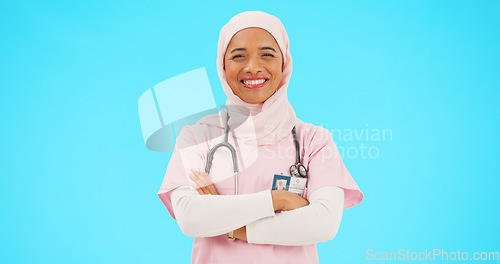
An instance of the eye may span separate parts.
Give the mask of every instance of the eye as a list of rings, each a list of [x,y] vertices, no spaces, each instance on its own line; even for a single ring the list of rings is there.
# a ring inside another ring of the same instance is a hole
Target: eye
[[[265,54],[262,55],[265,56],[269,56],[274,57],[274,55],[269,53],[265,53]]]
[[[243,57],[242,55],[236,55],[231,58],[233,59]]]

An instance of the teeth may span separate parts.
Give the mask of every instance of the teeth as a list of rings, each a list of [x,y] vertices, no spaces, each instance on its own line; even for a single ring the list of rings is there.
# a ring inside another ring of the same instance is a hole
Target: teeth
[[[261,79],[257,80],[249,80],[243,81],[245,85],[255,85],[263,83],[267,80],[264,79]]]

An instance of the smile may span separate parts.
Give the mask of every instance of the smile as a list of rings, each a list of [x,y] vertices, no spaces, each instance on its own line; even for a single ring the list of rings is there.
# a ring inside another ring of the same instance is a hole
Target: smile
[[[262,77],[258,78],[260,77],[256,78],[244,78],[240,81],[245,88],[253,89],[262,87],[266,84],[269,79],[267,79]]]

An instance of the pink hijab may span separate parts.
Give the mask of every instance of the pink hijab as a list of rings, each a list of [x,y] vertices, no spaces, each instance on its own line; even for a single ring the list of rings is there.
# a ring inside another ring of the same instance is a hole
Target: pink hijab
[[[296,117],[293,108],[287,98],[287,89],[292,71],[292,60],[289,47],[289,40],[285,28],[279,19],[269,14],[259,11],[247,11],[238,14],[229,20],[229,22],[221,28],[218,44],[217,68],[219,77],[224,91],[228,98],[226,102],[228,109],[224,109],[215,115],[210,115],[200,120],[199,123],[222,127],[221,124],[225,124],[226,116],[229,112],[229,119],[228,124],[232,134],[236,137],[244,141],[248,144],[257,145],[264,145],[273,144],[290,134],[292,129],[296,123]],[[256,27],[261,28],[269,32],[275,39],[283,55],[283,67],[282,80],[276,92],[264,102],[259,104],[250,104],[245,102],[235,95],[226,80],[225,72],[223,65],[225,53],[231,39],[235,34],[241,30],[250,27]]]

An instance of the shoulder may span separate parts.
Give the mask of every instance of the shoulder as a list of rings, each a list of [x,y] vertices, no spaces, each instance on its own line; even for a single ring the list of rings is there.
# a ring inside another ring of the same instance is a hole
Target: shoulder
[[[297,118],[296,125],[299,137],[305,144],[309,143],[310,144],[317,144],[326,143],[330,141],[333,141],[331,132],[326,129],[326,128],[309,123],[306,123],[301,120]]]
[[[324,127],[298,121],[297,124],[301,128],[303,136],[301,139],[299,136],[299,140],[302,145],[301,152],[302,150],[303,163],[307,164],[306,168],[310,169],[311,162],[315,160],[314,166],[320,166],[316,168],[320,168],[326,164],[334,165],[338,168],[342,168],[342,166],[337,166],[338,162],[342,163],[342,158],[338,149],[333,139],[332,133]]]
[[[301,144],[303,153],[303,157],[306,158],[306,163],[308,160],[308,158],[312,158],[321,152],[326,153],[329,155],[334,155],[337,151],[337,147],[334,142],[331,132],[325,128],[321,126],[317,126],[313,124],[304,122],[298,119],[297,120],[296,125],[298,133],[299,139],[299,143]]]
[[[197,145],[205,143],[221,135],[222,127],[219,126],[217,122],[219,119],[219,114],[211,114],[213,115],[208,115],[202,118],[195,123],[191,125],[185,125],[181,130],[177,136],[176,141],[176,145],[179,147],[188,147],[193,145]]]

